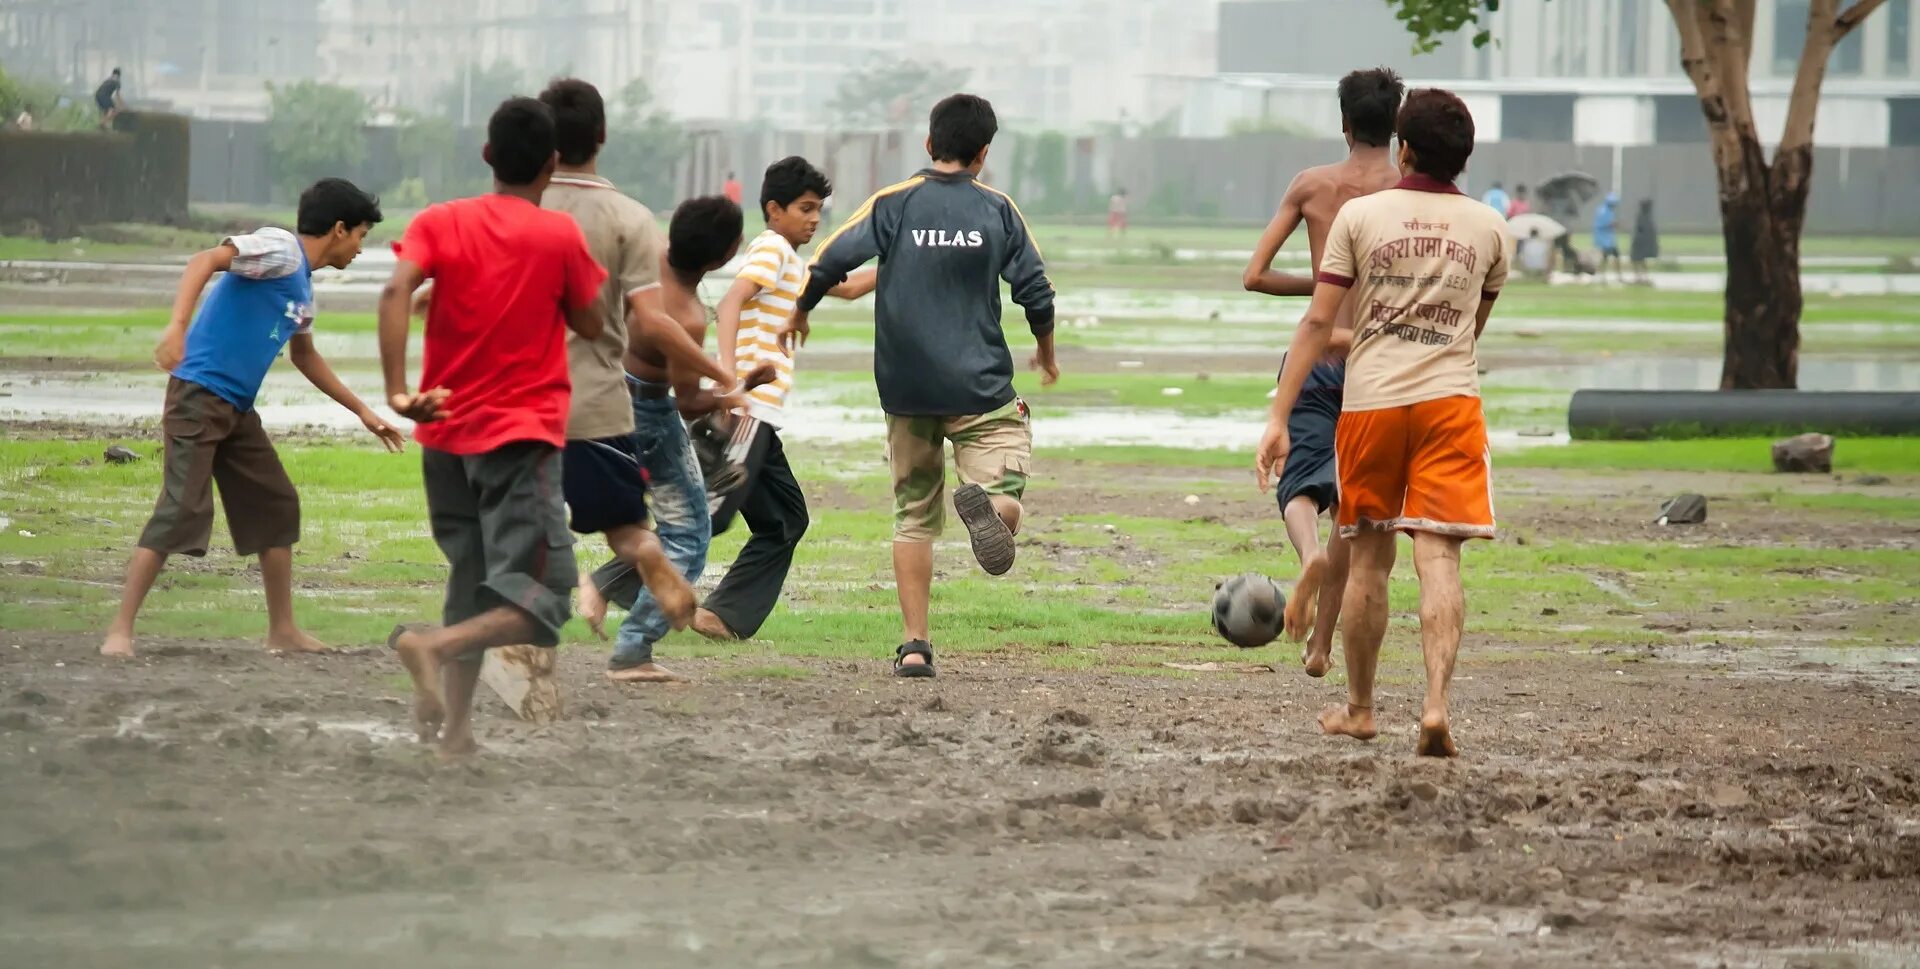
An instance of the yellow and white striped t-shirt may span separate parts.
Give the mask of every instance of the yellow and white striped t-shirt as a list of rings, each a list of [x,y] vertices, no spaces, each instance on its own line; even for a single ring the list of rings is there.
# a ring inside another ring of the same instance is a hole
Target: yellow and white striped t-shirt
[[[785,402],[793,382],[793,359],[781,350],[777,336],[790,320],[805,283],[806,266],[790,243],[776,232],[767,229],[750,243],[739,278],[750,280],[761,288],[742,307],[735,351],[736,377],[743,380],[762,363],[772,362],[778,375],[774,381],[750,391],[750,415],[779,428],[783,423]]]

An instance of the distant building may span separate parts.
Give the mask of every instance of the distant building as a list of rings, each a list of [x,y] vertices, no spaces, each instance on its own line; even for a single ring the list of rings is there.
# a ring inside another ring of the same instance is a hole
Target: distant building
[[[1480,139],[1630,146],[1706,140],[1704,121],[1691,83],[1679,67],[1679,33],[1661,0],[1573,0],[1503,4],[1488,24],[1499,43],[1476,49],[1457,36],[1429,55],[1411,55],[1409,36],[1384,3],[1327,4],[1308,0],[1222,0],[1219,15],[1218,73],[1177,79],[1186,91],[1179,127],[1185,135],[1221,135],[1236,127],[1289,121],[1314,130],[1338,129],[1338,108],[1332,96],[1332,81],[1354,67],[1384,64],[1400,69],[1412,82],[1450,87],[1469,102]],[[1838,47],[1829,64],[1815,136],[1819,145],[1857,147],[1920,144],[1920,36],[1913,28],[1920,0],[1891,0]],[[1778,139],[1805,31],[1809,0],[1761,0],[1757,6],[1751,79],[1757,125],[1764,140]],[[1276,46],[1270,39],[1284,34],[1295,42]]]

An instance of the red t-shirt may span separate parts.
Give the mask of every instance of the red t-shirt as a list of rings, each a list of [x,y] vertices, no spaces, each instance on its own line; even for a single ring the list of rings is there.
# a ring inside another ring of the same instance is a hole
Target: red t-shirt
[[[417,425],[413,436],[423,446],[456,454],[480,454],[514,441],[539,441],[563,447],[570,400],[565,307],[588,307],[598,296],[607,272],[592,258],[580,228],[571,217],[513,196],[491,194],[432,205],[415,216],[393,251],[419,266],[434,284],[427,316],[421,389],[448,388],[453,418]]]

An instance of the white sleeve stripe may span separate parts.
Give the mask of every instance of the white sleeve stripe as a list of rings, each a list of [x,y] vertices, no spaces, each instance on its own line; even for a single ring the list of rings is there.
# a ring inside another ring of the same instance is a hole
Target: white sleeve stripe
[[[659,282],[653,282],[633,288],[627,291],[626,295],[631,296],[652,290],[663,288],[663,284]]]

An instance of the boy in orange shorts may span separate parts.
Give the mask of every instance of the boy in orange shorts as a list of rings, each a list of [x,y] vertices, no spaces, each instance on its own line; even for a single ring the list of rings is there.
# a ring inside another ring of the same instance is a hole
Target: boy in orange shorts
[[[1387,621],[1388,585],[1399,531],[1412,535],[1421,593],[1420,620],[1427,686],[1417,750],[1423,756],[1454,756],[1448,716],[1448,690],[1465,619],[1458,560],[1464,539],[1494,537],[1487,438],[1478,392],[1476,345],[1509,269],[1511,244],[1501,217],[1460,192],[1454,183],[1473,150],[1474,124],[1464,104],[1450,92],[1430,88],[1409,95],[1397,118],[1401,181],[1395,188],[1346,202],[1329,231],[1311,307],[1296,333],[1281,376],[1274,414],[1287,414],[1326,345],[1342,300],[1351,294],[1355,327],[1335,445],[1340,497],[1338,525],[1351,544],[1351,566],[1342,604],[1342,639],[1349,676],[1349,703],[1320,714],[1323,732],[1369,739],[1375,735],[1372,682]],[[1290,446],[1283,419],[1270,422],[1259,448],[1263,465],[1278,470]]]

